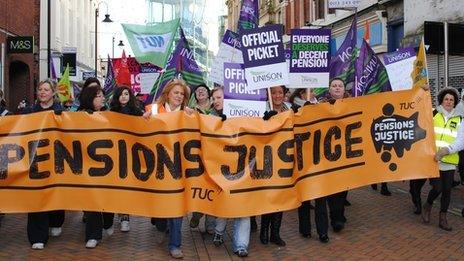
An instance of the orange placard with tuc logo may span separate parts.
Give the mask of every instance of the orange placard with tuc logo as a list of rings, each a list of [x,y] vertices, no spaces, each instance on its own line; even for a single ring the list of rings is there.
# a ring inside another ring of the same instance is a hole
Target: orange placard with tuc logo
[[[190,211],[197,211],[223,217],[248,216],[296,208],[303,201],[378,182],[434,177],[438,177],[438,166],[433,160],[435,150],[430,93],[419,90],[392,92],[340,100],[333,104],[329,103],[303,107],[296,114],[291,111],[279,114],[267,121],[257,118],[232,118],[223,122],[218,117],[175,112],[156,115],[151,120],[109,112],[66,112],[59,115],[49,112],[0,118],[0,211],[5,212],[31,212],[58,209],[103,211],[157,217],[170,217],[181,216]]]

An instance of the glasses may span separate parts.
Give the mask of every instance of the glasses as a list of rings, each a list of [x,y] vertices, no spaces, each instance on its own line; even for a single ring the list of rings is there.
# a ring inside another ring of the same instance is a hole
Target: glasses
[[[205,93],[208,91],[204,88],[200,88],[195,91],[197,93]]]

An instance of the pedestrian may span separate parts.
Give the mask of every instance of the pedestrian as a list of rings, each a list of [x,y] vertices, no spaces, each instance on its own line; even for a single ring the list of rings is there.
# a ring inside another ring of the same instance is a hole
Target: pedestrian
[[[62,226],[64,222],[65,214],[65,210],[58,210],[54,211],[51,211],[28,213],[27,229],[28,239],[32,246],[32,249],[39,250],[43,249],[49,238],[49,234],[54,237],[60,236],[62,232]],[[37,89],[37,102],[31,106],[23,109],[23,114],[35,113],[50,110],[56,111],[54,113],[60,114],[63,109],[60,103],[56,101],[56,83],[49,79],[39,82]]]
[[[164,88],[160,97],[155,103],[148,106],[143,116],[147,118],[153,115],[178,111],[184,111],[188,114],[192,114],[194,110],[188,107],[187,107],[190,91],[185,82],[179,79],[172,79]],[[169,249],[170,255],[174,258],[179,259],[184,257],[181,247],[181,242],[182,236],[181,232],[183,217],[176,217],[168,218],[167,221],[170,239],[169,242]]]
[[[342,191],[325,197],[328,206],[330,211],[330,221],[334,232],[339,232],[343,229],[346,222],[346,218],[344,214],[345,210],[345,205],[352,205],[348,202],[347,197],[348,191]],[[345,89],[345,84],[343,80],[339,78],[332,78],[329,83],[329,88],[328,92],[326,96],[322,98],[320,102],[328,102],[332,104],[337,100],[350,97],[349,93]],[[324,206],[325,211],[327,211],[325,204]],[[324,220],[327,220],[326,216]],[[325,240],[328,241],[328,238]]]
[[[86,239],[86,248],[93,249],[98,245],[102,238],[103,230],[105,230],[106,234],[110,237],[114,232],[113,222],[114,220],[114,214],[110,213],[94,211],[84,211],[84,214],[86,222],[85,241]],[[104,111],[107,109],[104,105],[105,99],[104,94],[102,88],[98,85],[91,85],[93,86],[88,86],[83,89],[79,96],[79,100],[80,104],[77,111],[85,111],[90,114],[100,111]]]
[[[202,83],[195,87],[194,97],[196,101],[195,109],[201,114],[206,114],[206,115],[210,114],[213,110],[210,98],[210,91],[206,84]],[[205,215],[205,227],[207,234],[214,234],[215,222],[215,217],[210,215]],[[204,216],[204,214],[199,212],[193,212],[190,222],[190,228],[194,228],[198,227],[200,219]]]
[[[439,169],[440,177],[430,179],[430,181],[432,188],[429,192],[427,199],[423,206],[422,219],[424,223],[430,223],[430,215],[433,202],[441,193],[441,200],[439,218],[439,227],[444,230],[451,232],[452,228],[447,221],[447,213],[450,202],[452,185],[456,168],[459,162],[459,157],[457,153],[452,153],[441,158],[439,164]],[[454,109],[459,101],[459,95],[456,89],[447,87],[441,90],[437,97],[439,105],[434,113],[433,122],[434,120],[435,139],[437,148],[441,151],[441,148],[446,148],[456,140],[457,134],[461,124],[461,118]]]
[[[232,241],[233,251],[236,255],[240,257],[244,257],[248,256],[248,250],[250,235],[250,217],[241,217],[239,218],[233,218],[234,223]],[[225,117],[223,114],[223,106],[224,92],[222,87],[215,87],[211,93],[212,98],[213,108],[211,115],[220,117],[225,121]],[[226,230],[227,218],[216,218],[214,231],[215,231],[213,238],[213,244],[218,247],[224,243],[223,236]]]
[[[124,114],[135,116],[142,116],[143,112],[138,105],[138,102],[132,91],[130,87],[122,85],[122,86],[116,87],[113,91],[112,97],[110,105],[110,111],[112,111]],[[130,216],[127,214],[119,214],[120,222],[120,229],[122,232],[126,232],[130,231]]]
[[[211,113],[212,109],[210,97],[210,91],[208,87],[204,83],[199,85],[195,88],[194,96],[196,103],[195,109],[200,113],[202,114],[206,114],[207,115]]]
[[[269,241],[279,246],[285,246],[286,242],[280,237],[280,230],[283,214],[282,210],[278,212],[270,213],[261,215],[260,240],[262,244],[268,244]],[[269,101],[273,106],[269,105],[272,110],[267,112],[263,118],[265,120],[267,120],[274,115],[288,110],[291,108],[290,104],[285,102],[285,96],[287,92],[287,88],[281,84],[281,86],[270,87],[270,97]]]
[[[13,114],[7,109],[7,105],[5,100],[4,98],[4,94],[2,90],[0,90],[0,116],[4,116],[11,115]]]
[[[317,233],[318,233],[320,242],[325,243],[329,242],[328,232],[327,209],[326,197],[322,197],[315,199],[315,207],[312,206],[309,200],[308,201],[304,201],[298,209],[298,213],[299,231],[300,235],[305,238],[311,238],[311,223],[310,210],[315,208],[315,220]],[[292,103],[292,108],[294,111],[301,107],[305,105],[312,104],[317,104],[318,102],[311,88],[309,98],[309,100],[307,95],[308,89],[300,88],[301,89],[296,89],[289,99]]]

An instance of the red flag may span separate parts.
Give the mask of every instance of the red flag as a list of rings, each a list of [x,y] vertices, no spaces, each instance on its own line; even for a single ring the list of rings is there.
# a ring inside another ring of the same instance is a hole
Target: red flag
[[[366,20],[365,27],[364,37],[363,38],[367,41],[365,42],[370,43],[370,25],[368,20]]]
[[[123,50],[121,61],[119,64],[114,66],[114,70],[116,77],[116,82],[118,86],[123,85],[125,85],[131,87],[131,76],[128,64],[127,58],[125,54],[125,51]]]

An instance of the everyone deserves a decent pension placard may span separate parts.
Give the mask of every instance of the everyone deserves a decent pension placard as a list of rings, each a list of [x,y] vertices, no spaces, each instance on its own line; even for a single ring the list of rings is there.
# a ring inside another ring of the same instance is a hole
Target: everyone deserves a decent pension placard
[[[330,39],[331,29],[292,29],[291,43],[290,72],[290,86],[296,88],[309,88],[328,87],[329,79],[330,49]]]
[[[247,83],[247,89],[252,90],[282,85],[287,85],[289,82],[287,65],[285,59],[282,37],[283,29],[282,25],[272,25],[264,27],[247,30],[242,30],[240,37],[242,45],[242,49],[245,71],[245,76]]]

